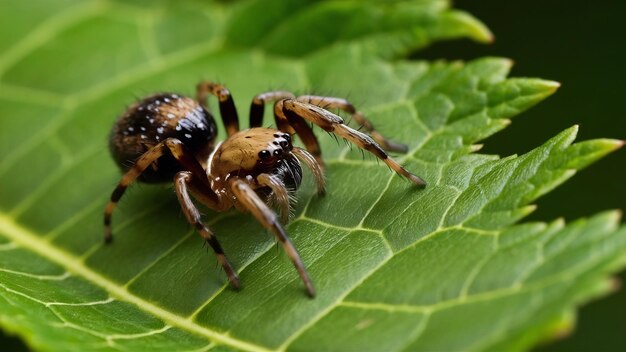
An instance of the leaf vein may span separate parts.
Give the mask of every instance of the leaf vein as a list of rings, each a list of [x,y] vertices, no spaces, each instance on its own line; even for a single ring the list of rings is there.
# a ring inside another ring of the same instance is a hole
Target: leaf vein
[[[9,69],[27,55],[41,46],[64,30],[90,17],[96,16],[101,13],[106,9],[105,2],[101,1],[95,1],[91,2],[81,2],[80,4],[63,11],[50,18],[37,27],[10,48],[6,50],[0,59],[0,78],[2,78],[7,71]]]
[[[248,342],[239,340],[205,327],[193,323],[181,317],[139,297],[105,277],[89,268],[76,257],[41,240],[39,236],[22,227],[3,214],[0,214],[0,228],[5,236],[47,259],[64,267],[70,272],[83,277],[94,284],[106,290],[115,298],[133,304],[139,309],[152,314],[168,324],[196,334],[242,350],[257,351],[267,351],[265,347]]]

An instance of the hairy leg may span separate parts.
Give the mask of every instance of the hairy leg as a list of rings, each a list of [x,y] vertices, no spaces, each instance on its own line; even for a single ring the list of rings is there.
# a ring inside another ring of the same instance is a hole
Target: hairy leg
[[[426,186],[425,181],[410,172],[401,166],[393,159],[368,135],[353,129],[345,125],[342,118],[318,106],[302,102],[293,99],[283,100],[283,110],[288,117],[290,117],[290,121],[298,119],[311,122],[328,132],[334,133],[363,149],[373,154],[387,164],[390,168],[416,185],[422,187]]]
[[[183,169],[199,175],[204,175],[205,171],[195,158],[192,153],[188,151],[180,140],[173,138],[169,138],[158,144],[149,150],[136,160],[135,164],[123,175],[115,189],[112,193],[110,200],[107,204],[104,211],[104,221],[105,233],[104,238],[107,243],[112,241],[111,220],[114,209],[128,187],[151,165],[162,156],[166,154],[172,155],[181,165]],[[212,192],[206,194],[206,202],[207,206],[216,207],[219,201],[217,195]],[[198,181],[210,190],[208,179]]]
[[[339,109],[348,113],[352,115],[351,116],[358,124],[362,126],[371,137],[387,151],[392,151],[405,153],[409,150],[406,145],[391,141],[386,138],[376,130],[370,121],[348,101],[344,99],[335,97],[329,97],[309,95],[296,97],[298,101],[307,103],[321,107],[324,109]]]
[[[264,111],[265,104],[269,103],[273,103],[283,99],[295,97],[293,93],[286,91],[271,91],[269,92],[265,92],[257,95],[253,98],[250,109],[250,128],[257,127],[261,127],[263,119]],[[286,131],[277,126],[277,128],[285,132]]]
[[[239,131],[239,127],[238,114],[232,97],[229,90],[223,85],[207,81],[202,81],[197,86],[197,101],[207,109],[207,97],[209,93],[217,97],[219,101],[220,114],[229,137]]]
[[[196,230],[211,247],[215,253],[218,261],[226,273],[232,286],[238,289],[240,288],[239,280],[235,271],[226,257],[220,244],[213,233],[202,221],[200,213],[190,197],[188,189],[193,177],[192,172],[184,171],[176,174],[174,181],[177,197],[183,211],[189,223],[193,225]]]
[[[253,189],[244,181],[240,179],[233,179],[228,183],[232,192],[236,197],[239,203],[255,217],[263,226],[274,234],[291,260],[303,282],[310,297],[315,297],[315,290],[311,280],[301,259],[299,254],[289,239],[285,231],[279,222],[276,214],[261,200]]]

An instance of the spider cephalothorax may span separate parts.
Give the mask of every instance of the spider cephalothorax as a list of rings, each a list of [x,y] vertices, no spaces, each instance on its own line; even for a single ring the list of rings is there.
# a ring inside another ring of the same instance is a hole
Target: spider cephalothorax
[[[248,176],[255,177],[262,173],[281,174],[283,179],[289,178],[288,184],[295,188],[299,186],[302,172],[296,157],[292,152],[293,148],[290,135],[281,131],[267,128],[251,128],[235,134],[219,146],[212,159],[211,168],[214,177],[227,179],[229,176],[244,177]],[[290,171],[297,172],[298,175],[287,175]]]
[[[208,82],[198,84],[196,100],[176,94],[164,93],[150,96],[129,107],[113,127],[110,140],[110,147],[113,157],[125,173],[113,193],[104,213],[105,241],[112,241],[111,216],[114,208],[128,186],[136,180],[151,182],[174,181],[177,197],[188,220],[211,247],[233,286],[239,288],[239,279],[212,231],[205,226],[190,194],[206,206],[216,211],[224,211],[233,207],[243,212],[249,212],[266,228],[276,236],[293,263],[303,281],[310,296],[315,296],[315,290],[297,251],[290,241],[277,216],[267,204],[277,205],[283,224],[289,220],[290,197],[302,182],[302,163],[312,171],[319,195],[325,193],[322,161],[320,148],[309,122],[338,135],[379,157],[393,170],[420,187],[425,186],[425,182],[402,167],[386,154],[385,150],[405,152],[406,146],[387,140],[375,130],[370,122],[346,100],[332,97],[306,96],[295,97],[292,93],[280,91],[268,92],[255,96],[250,111],[250,129],[239,131],[237,111],[230,93],[224,86]],[[207,94],[213,94],[219,99],[221,115],[229,137],[215,148],[216,124],[206,105]],[[346,126],[341,118],[325,109],[340,109],[350,114],[371,136]],[[264,104],[274,102],[274,113],[277,129],[261,128]],[[292,145],[292,133],[299,135],[306,149]]]

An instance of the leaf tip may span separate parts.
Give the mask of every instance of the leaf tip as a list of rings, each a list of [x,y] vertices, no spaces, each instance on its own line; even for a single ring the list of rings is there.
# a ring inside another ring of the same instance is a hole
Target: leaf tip
[[[614,147],[614,150],[619,149],[625,145],[626,143],[626,141],[622,140],[612,139],[610,139],[606,141],[606,142]]]
[[[496,38],[495,37],[491,31],[485,26],[483,31],[482,36],[480,40],[484,42],[489,44],[493,44],[494,43]]]
[[[530,204],[519,208],[515,213],[516,213],[516,217],[523,218],[524,218],[531,214],[537,210],[537,205],[535,204]]]
[[[558,320],[554,322],[554,326],[551,328],[552,332],[549,340],[561,340],[569,336],[574,332],[575,326],[575,320],[576,322],[575,314],[571,312],[565,312]]]
[[[470,152],[477,152],[481,150],[483,148],[484,144],[474,144],[470,146]]]
[[[576,137],[579,131],[580,127],[580,125],[578,124],[574,124],[574,125],[568,128],[562,132],[562,135],[566,135],[570,137],[569,139],[569,143],[572,143],[573,141]]]
[[[520,208],[520,215],[523,217],[525,217],[529,215],[534,212],[537,208],[538,206],[535,204],[531,204]]]
[[[608,216],[611,222],[615,224],[619,224],[621,220],[623,214],[621,209],[616,209],[611,211],[610,211]]]
[[[556,81],[547,80],[539,79],[532,79],[529,87],[532,87],[532,91],[541,99],[543,99],[553,94],[561,87],[561,83]]]
[[[558,228],[562,228],[564,227],[566,223],[564,218],[562,217],[558,217],[560,218],[556,218],[551,224],[551,225],[556,227]]]
[[[561,87],[561,83],[556,81],[552,81],[546,80],[548,81],[544,81],[544,84],[550,89],[554,92],[555,91],[559,88]]]
[[[546,80],[539,80],[538,88],[542,91],[543,91],[542,97],[546,97],[551,95],[555,93],[561,86],[561,83],[556,81]]]
[[[468,36],[478,42],[489,44],[493,43],[495,40],[494,34],[490,31],[486,25],[474,17],[462,11],[455,12],[456,20],[465,24],[468,32]]]
[[[503,58],[502,61],[507,65],[509,70],[515,65],[515,60],[510,58]]]
[[[625,143],[625,141],[616,139],[600,138],[602,139],[597,139],[594,141],[598,146],[600,150],[601,150],[606,154],[607,154],[623,147]]]
[[[609,289],[611,293],[615,293],[621,290],[622,286],[622,280],[618,277],[613,277],[609,279]]]

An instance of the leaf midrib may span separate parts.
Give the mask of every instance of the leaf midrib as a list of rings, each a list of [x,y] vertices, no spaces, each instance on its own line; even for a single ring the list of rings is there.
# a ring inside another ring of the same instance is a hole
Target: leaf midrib
[[[139,309],[163,320],[166,324],[180,328],[214,340],[223,344],[231,346],[242,350],[271,352],[263,346],[240,340],[199,325],[187,318],[182,317],[157,306],[130,292],[124,287],[114,282],[89,268],[78,258],[52,245],[29,230],[23,227],[4,214],[0,212],[0,232],[15,243],[34,252],[39,255],[63,267],[69,272],[83,278],[107,291],[114,298],[136,305]]]

